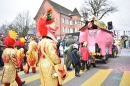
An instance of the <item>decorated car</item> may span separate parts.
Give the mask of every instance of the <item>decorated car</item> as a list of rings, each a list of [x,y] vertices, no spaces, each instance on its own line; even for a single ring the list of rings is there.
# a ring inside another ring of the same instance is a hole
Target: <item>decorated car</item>
[[[116,49],[114,48],[113,47],[114,36],[112,31],[108,30],[107,31],[107,26],[102,22],[98,20],[94,17],[93,17],[88,20],[90,21],[87,21],[86,25],[81,28],[80,31],[79,38],[79,42],[81,43],[85,41],[89,42],[88,43],[88,46],[89,50],[95,57],[97,59],[101,60],[105,63],[107,63],[108,59],[108,58],[113,56],[113,51],[114,53]]]

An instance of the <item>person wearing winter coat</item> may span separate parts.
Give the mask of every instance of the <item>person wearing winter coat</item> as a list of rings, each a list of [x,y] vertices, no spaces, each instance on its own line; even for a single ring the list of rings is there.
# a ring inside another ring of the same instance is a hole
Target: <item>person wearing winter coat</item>
[[[80,74],[79,74],[81,66],[80,61],[81,54],[79,53],[78,46],[77,44],[73,44],[73,49],[71,53],[72,53],[72,60],[75,66],[75,76],[80,77]]]

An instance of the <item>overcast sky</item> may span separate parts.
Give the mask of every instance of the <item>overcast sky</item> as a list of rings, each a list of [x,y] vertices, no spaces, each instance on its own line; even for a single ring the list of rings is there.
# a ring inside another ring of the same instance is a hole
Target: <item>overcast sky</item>
[[[17,14],[22,12],[25,11],[25,12],[28,11],[30,12],[30,16],[33,18],[34,18],[41,5],[43,1],[44,0],[0,0],[1,1],[0,4],[0,25],[6,21],[8,23],[13,21]],[[117,6],[118,6],[119,11],[115,13],[110,14],[103,18],[102,21],[103,21],[107,24],[108,21],[112,21],[115,28],[116,29],[123,29],[123,30],[125,29],[130,30],[129,27],[130,29],[130,11],[129,13],[130,5],[130,0],[110,0]],[[53,1],[71,10],[72,10],[76,7],[79,11],[79,9],[84,0],[51,0]]]

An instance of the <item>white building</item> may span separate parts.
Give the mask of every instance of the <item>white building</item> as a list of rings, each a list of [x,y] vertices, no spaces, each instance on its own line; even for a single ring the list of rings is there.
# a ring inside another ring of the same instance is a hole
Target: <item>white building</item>
[[[115,39],[121,39],[122,36],[126,36],[126,37],[130,38],[130,30],[114,30],[115,32]]]

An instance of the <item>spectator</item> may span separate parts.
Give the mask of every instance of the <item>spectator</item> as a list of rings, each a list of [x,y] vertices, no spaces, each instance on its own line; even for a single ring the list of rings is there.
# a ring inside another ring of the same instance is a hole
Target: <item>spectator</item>
[[[73,62],[75,66],[75,76],[81,77],[80,76],[80,74],[79,74],[81,66],[80,61],[81,54],[79,53],[78,49],[78,45],[77,44],[73,44],[72,56]]]
[[[82,68],[81,68],[84,72],[85,66],[86,64],[86,69],[89,70],[89,65],[87,63],[89,55],[89,51],[87,45],[88,45],[87,42],[84,42],[80,44],[83,46],[80,48],[80,52],[82,56],[81,61],[82,59]]]
[[[63,57],[63,49],[64,51],[63,47],[62,42],[61,42],[59,47],[60,57]]]
[[[2,54],[5,47],[3,43],[3,37],[4,36],[0,35],[0,67],[3,67],[4,65],[4,64],[2,60]]]
[[[57,43],[58,44],[56,44],[59,57],[60,57],[60,53],[59,49],[61,40],[59,38]]]

